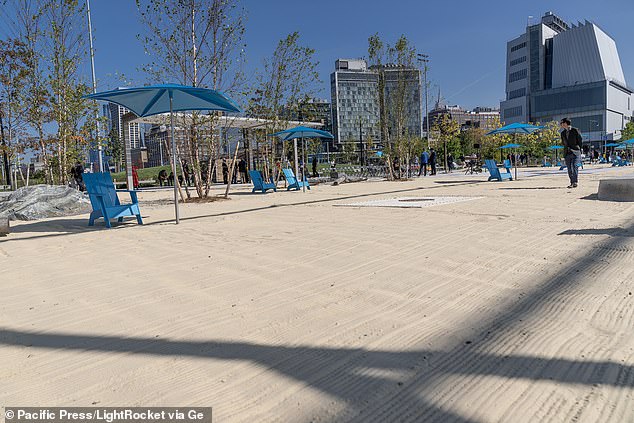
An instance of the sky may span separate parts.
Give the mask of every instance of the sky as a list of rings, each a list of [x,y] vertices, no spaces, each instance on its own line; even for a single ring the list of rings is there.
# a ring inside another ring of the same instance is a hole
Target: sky
[[[373,0],[241,0],[247,15],[247,31],[245,35],[247,62],[247,76],[251,78],[262,65],[262,60],[271,55],[279,39],[299,30],[302,43],[315,49],[321,83],[317,88],[318,97],[330,100],[329,76],[337,58],[354,58],[367,56],[367,37],[378,32],[386,42],[393,43],[402,33],[416,46],[417,51],[430,55],[428,79],[431,83],[430,102],[437,96],[439,88],[446,103],[472,108],[478,106],[498,106],[505,93],[505,64],[506,42],[523,33],[529,16],[539,17],[550,10],[569,22],[588,20],[596,23],[616,41],[628,85],[634,86],[634,52],[631,46],[634,39],[634,0],[523,0],[452,1],[394,0],[389,2]],[[140,30],[135,0],[91,0],[91,9],[94,34],[96,71],[99,91],[122,85],[117,75],[122,74],[135,83],[145,82],[139,67],[147,61],[142,44],[136,37]],[[90,72],[89,64],[84,64],[86,75]]]

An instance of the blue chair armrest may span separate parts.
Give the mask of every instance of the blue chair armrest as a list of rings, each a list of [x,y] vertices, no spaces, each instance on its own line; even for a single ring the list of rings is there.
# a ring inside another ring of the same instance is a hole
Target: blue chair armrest
[[[137,204],[138,202],[137,190],[127,190],[117,189],[119,190],[115,190],[115,192],[128,192],[130,195],[133,204]]]

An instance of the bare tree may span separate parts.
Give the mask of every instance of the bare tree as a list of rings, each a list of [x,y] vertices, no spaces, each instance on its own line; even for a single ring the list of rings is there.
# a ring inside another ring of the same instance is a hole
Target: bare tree
[[[141,23],[146,30],[138,38],[143,41],[147,53],[153,60],[142,69],[156,82],[171,81],[190,86],[211,88],[233,94],[240,92],[244,83],[242,68],[245,46],[243,42],[245,27],[245,13],[239,6],[238,0],[151,0],[144,2],[137,0],[136,4],[140,14]],[[179,149],[184,150],[192,165],[195,187],[199,197],[207,197],[209,193],[213,158],[216,145],[215,138],[218,114],[214,112],[204,116],[194,111],[191,122],[187,123],[185,142]],[[209,161],[208,166],[202,166],[206,157]]]
[[[293,119],[310,120],[314,116],[315,110],[311,108],[310,100],[314,94],[314,88],[319,81],[319,76],[317,70],[318,63],[315,58],[315,50],[301,44],[299,32],[294,32],[279,41],[271,57],[264,60],[261,72],[256,75],[256,82],[250,91],[250,99],[247,112],[250,116],[268,119],[272,122],[266,125],[262,135],[273,133],[284,127],[288,121]],[[271,145],[270,167],[274,165],[276,151],[281,151],[282,162],[286,151],[285,144],[277,139],[270,139]],[[267,145],[267,139],[261,140]],[[278,149],[279,141],[283,145]]]

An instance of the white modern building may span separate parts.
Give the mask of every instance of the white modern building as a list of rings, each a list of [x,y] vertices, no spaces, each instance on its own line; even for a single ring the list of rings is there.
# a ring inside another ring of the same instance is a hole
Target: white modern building
[[[501,119],[505,124],[520,122],[544,122],[569,117],[575,127],[580,129],[585,142],[598,146],[603,142],[620,138],[620,132],[633,115],[632,103],[634,90],[627,85],[621,65],[615,41],[597,25],[588,21],[574,25],[570,25],[549,11],[537,22],[530,22],[525,33],[507,43],[506,99],[500,103]]]

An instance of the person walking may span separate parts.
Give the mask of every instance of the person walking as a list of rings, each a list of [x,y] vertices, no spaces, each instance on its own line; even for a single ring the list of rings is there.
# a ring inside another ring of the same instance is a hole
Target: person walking
[[[228,166],[226,159],[223,158],[222,161],[222,170],[223,180],[223,184],[228,184],[229,169]]]
[[[238,163],[238,167],[240,174],[241,183],[247,183],[249,182],[247,172],[247,167],[246,162],[242,157]]]
[[[569,118],[564,118],[560,121],[560,125],[563,130],[561,134],[562,143],[564,147],[564,155],[570,181],[568,188],[576,188],[578,185],[578,164],[580,163],[582,147],[582,138],[578,129],[571,126],[571,122]]]
[[[140,187],[139,180],[138,171],[138,167],[134,165],[133,164],[132,169],[133,187],[135,190],[139,188]]]
[[[430,175],[436,175],[436,153],[434,149],[432,148],[430,151],[430,155],[429,159],[430,169],[431,171]]]
[[[82,192],[85,191],[85,186],[83,181],[83,177],[84,169],[80,161],[76,161],[75,165],[71,168],[70,173],[76,186],[78,190]]]
[[[420,158],[420,167],[418,175],[420,177],[422,172],[423,176],[427,176],[427,166],[429,162],[429,153],[425,150],[422,151]]]
[[[317,170],[318,162],[317,155],[315,154],[312,159],[312,175],[313,177],[317,177],[319,176]]]
[[[453,169],[453,165],[454,159],[451,153],[449,153],[447,158],[448,166],[448,172],[451,173]]]

